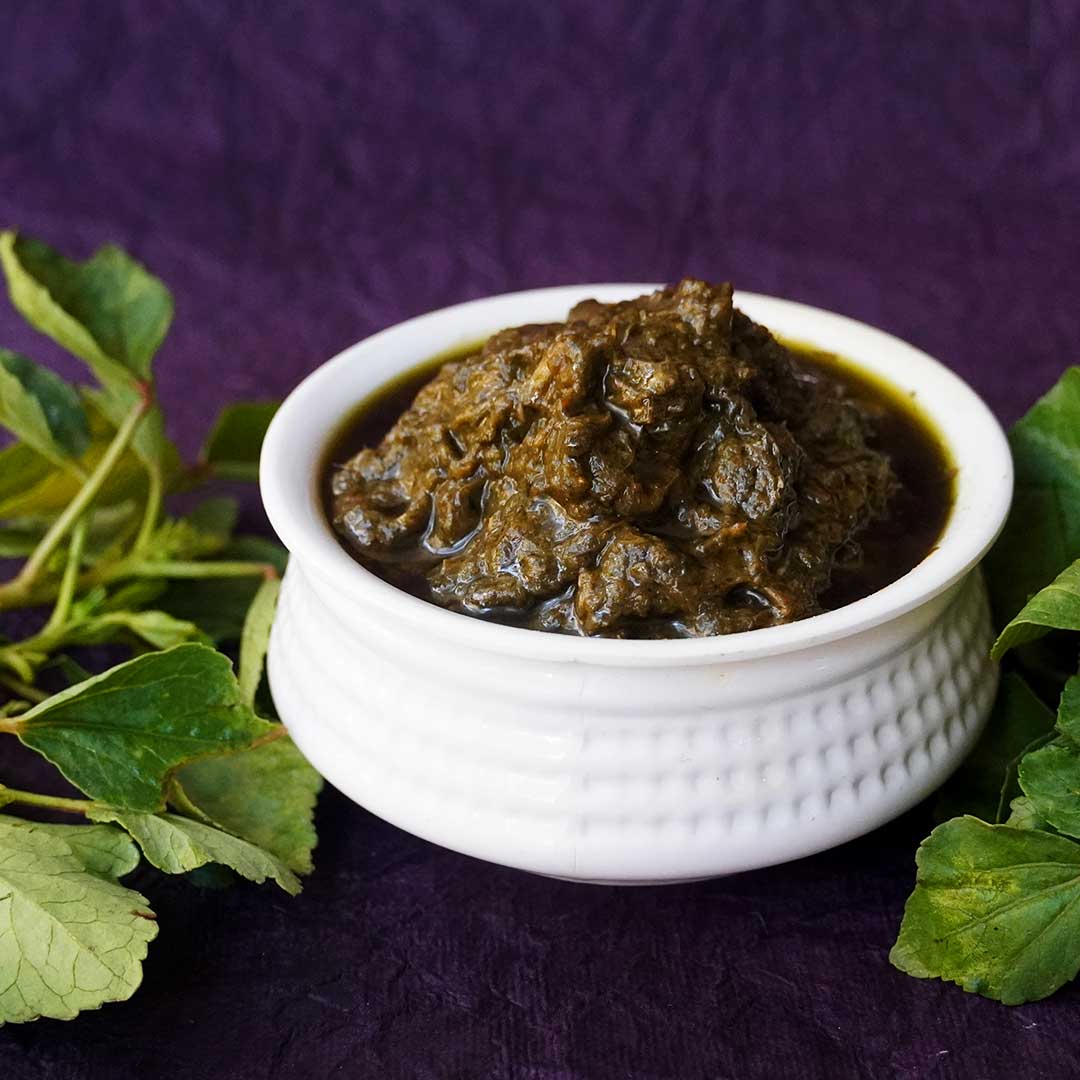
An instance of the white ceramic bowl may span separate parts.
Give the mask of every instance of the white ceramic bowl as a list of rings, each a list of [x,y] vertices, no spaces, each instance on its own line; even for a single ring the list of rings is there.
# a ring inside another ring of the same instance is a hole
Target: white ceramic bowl
[[[449,612],[401,592],[363,569],[338,545],[321,509],[319,465],[329,436],[354,406],[391,378],[440,352],[515,324],[561,320],[582,297],[611,301],[637,296],[655,286],[627,283],[542,289],[466,303],[404,322],[353,346],[311,374],[286,400],[267,434],[260,471],[268,516],[291,555],[269,651],[269,678],[278,710],[302,751],[337,788],[379,816],[438,844],[494,862],[567,879],[620,883],[660,883],[702,878],[791,860],[864,834],[910,807],[939,785],[971,747],[991,707],[998,676],[988,657],[991,630],[983,583],[976,566],[1004,522],[1011,497],[1012,464],[1005,436],[987,408],[967,385],[930,357],[894,337],[844,317],[764,295],[738,294],[735,301],[746,313],[784,337],[831,350],[913,394],[944,435],[958,471],[955,504],[941,544],[905,577],[861,601],[797,623],[727,636],[688,640],[580,639],[493,624]]]

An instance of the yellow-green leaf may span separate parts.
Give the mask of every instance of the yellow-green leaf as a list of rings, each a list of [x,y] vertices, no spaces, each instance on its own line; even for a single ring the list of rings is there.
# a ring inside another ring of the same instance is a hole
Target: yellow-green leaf
[[[262,677],[271,629],[280,592],[280,579],[270,579],[262,583],[247,613],[241,637],[238,680],[242,698],[248,706],[254,706],[255,698]]]
[[[130,855],[123,841],[99,831],[74,842],[69,831],[6,817],[0,818],[0,1022],[24,1022],[43,1017],[71,1019],[81,1011],[130,997],[140,984],[147,945],[157,934],[156,918],[142,895],[115,882],[116,872],[130,867]]]
[[[962,988],[1012,1005],[1044,998],[1075,977],[1080,965],[1080,845],[1060,836],[1002,825],[990,825],[971,817],[953,819],[934,830],[917,851],[917,885],[907,903],[898,939],[889,956],[894,966],[918,978],[939,978],[958,983]]]
[[[271,879],[290,895],[300,893],[301,885],[297,878],[280,860],[250,843],[216,828],[173,814],[154,814],[118,811],[106,808],[90,811],[94,820],[116,822],[132,835],[149,861],[164,872],[172,874],[184,873],[211,863],[217,863],[228,867],[249,880],[259,883]]]
[[[78,492],[83,480],[70,470],[58,469],[54,463],[25,443],[17,443],[0,451],[0,520],[50,518],[62,512]],[[94,503],[100,507],[143,497],[146,487],[146,474],[133,453],[126,453],[109,476]],[[78,463],[85,474],[90,473],[100,460],[116,432],[98,410],[92,407],[87,410],[90,427],[90,445]]]
[[[56,645],[101,645],[124,640],[129,634],[160,650],[166,650],[186,642],[199,642],[209,645],[209,640],[195,624],[175,618],[164,612],[153,610],[138,611],[120,610],[93,616],[75,625],[58,641]]]

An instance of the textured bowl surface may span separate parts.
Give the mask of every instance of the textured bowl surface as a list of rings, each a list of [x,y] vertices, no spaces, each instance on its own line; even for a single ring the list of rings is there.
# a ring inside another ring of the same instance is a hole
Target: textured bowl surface
[[[738,293],[736,304],[782,336],[834,351],[911,393],[944,435],[957,469],[956,503],[939,547],[906,576],[864,600],[796,624],[718,638],[666,641],[588,640],[500,626],[447,612],[400,592],[361,568],[336,542],[321,510],[318,468],[327,437],[355,404],[393,376],[446,349],[517,323],[560,319],[583,296],[611,300],[637,296],[652,285],[607,285],[540,290],[472,302],[403,323],[353,347],[315,372],[287,399],[268,433],[261,467],[264,499],[271,520],[292,555],[270,644],[269,675],[278,709],[301,749],[335,786],[378,815],[439,844],[498,863],[576,880],[634,884],[690,880],[786,861],[853,838],[894,817],[934,790],[967,753],[989,712],[998,679],[988,654],[992,630],[977,563],[1001,527],[1011,497],[1012,471],[1005,435],[977,396],[944,367],[905,343],[847,318],[771,298]]]

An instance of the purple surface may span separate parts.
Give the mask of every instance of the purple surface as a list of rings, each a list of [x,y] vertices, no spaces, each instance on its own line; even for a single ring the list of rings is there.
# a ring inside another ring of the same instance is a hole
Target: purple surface
[[[235,397],[281,395],[322,360],[372,331],[436,306],[511,289],[579,281],[671,279],[688,272],[824,306],[875,323],[942,357],[1011,421],[1078,354],[1080,241],[1080,87],[1075,60],[1080,11],[1074,3],[691,3],[155,4],[6,3],[0,40],[0,217],[79,255],[110,239],[129,247],[174,288],[179,317],[158,365],[174,436],[191,452],[218,406]],[[471,861],[407,836],[328,791],[320,805],[318,869],[299,900],[255,886],[214,893],[147,874],[142,879],[162,926],[136,998],[66,1024],[48,1021],[0,1031],[0,1074],[13,1080],[155,1076],[451,1078],[978,1078],[1074,1075],[1080,1050],[1075,987],[1044,1003],[1011,1009],[897,973],[885,959],[913,876],[913,848],[931,822],[926,806],[857,843],[793,865],[693,886],[621,891],[556,883]],[[2,309],[0,341],[46,359],[55,356]],[[14,776],[23,768],[3,746],[0,764]]]

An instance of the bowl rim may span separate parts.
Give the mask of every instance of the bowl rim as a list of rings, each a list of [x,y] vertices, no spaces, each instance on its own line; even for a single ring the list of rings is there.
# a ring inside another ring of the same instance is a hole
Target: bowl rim
[[[672,666],[750,659],[802,650],[864,632],[898,618],[941,595],[973,569],[1000,533],[1012,501],[1013,464],[1005,432],[984,402],[967,383],[934,358],[893,335],[843,315],[780,298],[736,290],[735,302],[769,327],[768,315],[785,325],[772,328],[781,336],[838,353],[843,359],[897,385],[906,384],[946,445],[956,470],[953,507],[939,543],[915,568],[885,587],[853,603],[793,623],[712,637],[665,639],[609,639],[556,634],[487,621],[445,609],[400,590],[365,569],[342,548],[322,510],[319,469],[329,439],[362,397],[341,394],[340,385],[355,380],[355,363],[420,337],[430,337],[429,357],[471,340],[451,332],[451,325],[491,325],[472,334],[472,341],[505,326],[531,321],[528,308],[566,307],[589,296],[608,301],[631,298],[664,286],[648,283],[604,283],[552,287],[501,294],[450,306],[400,322],[355,343],[311,372],[286,398],[267,430],[260,462],[260,489],[269,520],[295,561],[332,588],[337,597],[410,625],[413,632],[478,650],[539,661]],[[873,352],[873,359],[852,354],[852,341]],[[396,369],[400,372],[422,361],[414,358]],[[523,316],[506,322],[507,307]],[[887,374],[879,369],[888,360],[897,366]],[[822,337],[848,340],[844,349]]]

